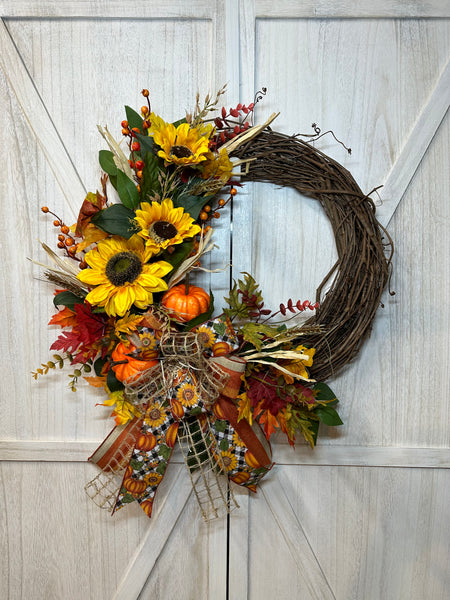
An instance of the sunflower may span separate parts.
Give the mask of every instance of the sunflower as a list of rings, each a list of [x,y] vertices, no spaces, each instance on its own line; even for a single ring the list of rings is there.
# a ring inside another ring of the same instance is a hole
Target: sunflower
[[[196,389],[194,385],[190,383],[183,383],[177,393],[177,398],[181,404],[185,407],[191,407],[195,406],[198,402],[198,394]]]
[[[213,152],[208,153],[206,162],[201,166],[203,167],[201,177],[204,179],[213,178],[217,178],[224,183],[230,178],[233,167],[233,163],[229,159],[226,149],[222,149],[216,157]]]
[[[143,478],[147,485],[153,487],[157,487],[161,481],[162,479],[162,475],[156,472],[151,472],[146,475]]]
[[[237,466],[237,458],[235,454],[231,451],[229,450],[224,450],[226,451],[221,451],[221,459],[225,468],[227,472],[233,471]]]
[[[153,119],[149,134],[153,135],[154,141],[161,149],[157,154],[164,159],[166,165],[173,164],[183,166],[194,166],[206,160],[206,156],[209,151],[209,135],[213,128],[191,128],[188,123],[183,123],[176,128],[174,124],[163,123],[161,119],[157,117]]]
[[[116,236],[106,240],[99,241],[96,247],[85,255],[85,260],[90,268],[85,269],[76,276],[83,282],[94,287],[86,297],[86,301],[92,305],[104,307],[107,314],[111,316],[124,316],[133,304],[143,310],[153,303],[153,293],[167,290],[167,285],[162,278],[173,269],[168,262],[160,261],[151,263],[147,262],[153,254],[152,249],[144,246],[143,241],[135,234],[129,240]]]
[[[147,426],[153,428],[157,428],[161,426],[165,421],[168,415],[166,409],[159,404],[153,403],[148,408],[145,416],[144,423]]]
[[[212,328],[205,325],[201,325],[195,330],[199,340],[202,345],[207,348],[211,348],[214,344],[216,340],[216,336]]]
[[[186,238],[195,236],[201,231],[201,227],[195,224],[193,220],[188,213],[185,213],[182,207],[175,208],[171,199],[167,198],[161,203],[155,202],[149,203],[145,202],[141,204],[141,209],[136,211],[136,222],[141,228],[137,235],[146,240],[146,248],[155,253],[172,245],[179,244]]]

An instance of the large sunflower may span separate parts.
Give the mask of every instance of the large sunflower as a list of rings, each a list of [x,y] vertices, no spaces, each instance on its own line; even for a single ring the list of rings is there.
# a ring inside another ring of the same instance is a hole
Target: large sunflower
[[[78,278],[83,282],[91,286],[95,286],[86,297],[87,302],[93,305],[104,307],[107,314],[111,316],[124,316],[133,304],[138,308],[145,309],[153,303],[153,293],[166,290],[168,285],[161,279],[173,269],[169,263],[162,261],[147,263],[154,253],[151,248],[144,246],[144,242],[137,235],[133,235],[129,240],[116,236],[99,242],[95,248],[86,254],[85,259],[90,268],[85,269],[78,274]]]
[[[141,228],[137,235],[145,239],[146,243],[146,247],[154,253],[171,245],[178,244],[188,237],[192,237],[201,231],[201,227],[195,223],[188,213],[185,213],[182,207],[175,208],[171,199],[167,198],[161,203],[157,202],[149,203],[145,202],[141,204],[141,209],[136,211],[136,215],[135,219],[137,223]]]
[[[149,135],[153,135],[154,142],[162,149],[158,151],[158,156],[164,159],[166,166],[170,164],[185,166],[194,166],[206,160],[209,149],[209,135],[213,128],[205,128],[201,129],[194,127],[191,128],[188,123],[184,123],[176,127],[173,124],[163,123],[161,119],[155,119],[153,126],[149,131]]]

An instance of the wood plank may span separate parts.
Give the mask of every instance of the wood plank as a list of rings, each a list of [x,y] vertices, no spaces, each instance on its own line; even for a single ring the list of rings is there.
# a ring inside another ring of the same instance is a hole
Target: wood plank
[[[309,592],[308,599],[313,600],[336,600],[335,595],[306,534],[300,519],[294,511],[284,488],[289,482],[285,483],[283,471],[277,470],[277,476],[279,480],[277,486],[261,486],[261,493],[269,506],[270,512],[295,563],[303,581]],[[273,535],[278,538],[278,531]]]
[[[450,468],[450,450],[446,448],[366,446],[334,445],[318,445],[313,451],[307,446],[298,446],[294,451],[290,446],[283,444],[273,444],[273,453],[276,464],[285,465],[302,465],[323,466],[327,465],[342,466],[358,466],[414,468],[435,468],[446,469]],[[0,441],[0,461],[65,462],[85,462],[101,441],[83,441],[77,442],[33,440],[22,440],[20,441]],[[183,459],[177,450],[170,463],[181,464]]]
[[[150,525],[145,536],[129,564],[124,576],[117,589],[114,600],[133,600],[138,598],[162,551],[172,531],[176,525],[181,512],[186,504],[192,492],[191,480],[184,471],[184,467],[179,466],[177,476],[172,476],[170,489],[165,489],[163,499],[159,494],[160,504],[155,509]]]
[[[173,1],[152,0],[152,2],[141,2],[134,0],[125,3],[120,0],[110,0],[106,3],[102,1],[80,0],[44,0],[37,2],[26,0],[0,0],[0,16],[19,18],[23,17],[48,18],[60,17],[65,18],[94,18],[149,19],[165,18],[172,19],[209,19],[214,14],[217,2],[208,0],[193,0],[186,2],[182,0]]]
[[[14,92],[25,117],[58,183],[70,209],[73,217],[77,217],[79,209],[80,199],[86,195],[86,190],[45,105],[33,81],[3,20],[0,20],[0,65]]]
[[[378,0],[374,2],[370,0],[342,0],[338,2],[329,2],[329,0],[303,0],[299,2],[291,0],[255,0],[256,17],[261,18],[373,18],[436,18],[440,17],[444,18],[450,16],[450,8],[447,0],[433,0],[426,2],[418,2],[414,0],[405,1],[401,0]]]
[[[379,192],[383,203],[377,207],[377,218],[383,226],[387,227],[399,203],[403,197],[422,159],[446,114],[449,107],[450,73],[450,60],[443,71],[428,101],[421,112],[400,154],[394,163],[389,173],[384,186]]]

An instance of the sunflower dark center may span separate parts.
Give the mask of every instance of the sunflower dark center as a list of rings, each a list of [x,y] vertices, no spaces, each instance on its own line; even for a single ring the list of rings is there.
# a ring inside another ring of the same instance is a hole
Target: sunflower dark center
[[[177,228],[171,223],[166,221],[155,221],[149,229],[149,234],[157,243],[161,243],[167,240],[169,240],[176,236],[178,232]]]
[[[170,151],[170,155],[180,159],[183,158],[187,158],[191,156],[193,156],[193,152],[188,148],[185,146],[179,145],[175,145],[171,147]]]
[[[142,273],[142,263],[139,257],[135,254],[131,252],[119,252],[109,259],[106,265],[105,273],[111,283],[116,286],[122,286],[127,282],[131,283]]]

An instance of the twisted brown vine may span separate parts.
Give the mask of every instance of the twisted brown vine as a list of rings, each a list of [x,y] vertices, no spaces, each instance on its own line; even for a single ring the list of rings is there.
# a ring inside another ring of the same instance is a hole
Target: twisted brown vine
[[[383,291],[389,279],[393,248],[392,239],[375,217],[375,207],[371,198],[363,193],[348,170],[325,154],[300,138],[266,130],[246,144],[239,147],[233,154],[242,159],[253,159],[243,180],[266,182],[293,188],[302,194],[320,202],[332,226],[338,255],[338,259],[317,289],[316,300],[321,304],[315,314],[305,325],[321,325],[324,332],[302,338],[307,344],[317,348],[310,376],[322,381],[335,375],[355,357],[365,339],[370,335],[375,314],[380,304]]]

